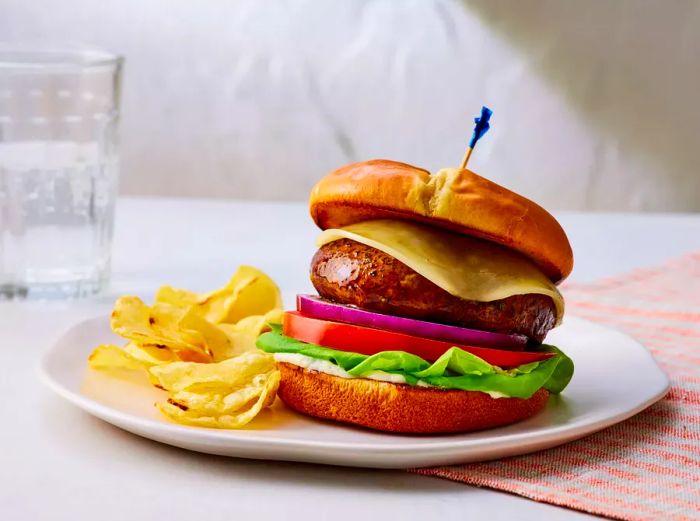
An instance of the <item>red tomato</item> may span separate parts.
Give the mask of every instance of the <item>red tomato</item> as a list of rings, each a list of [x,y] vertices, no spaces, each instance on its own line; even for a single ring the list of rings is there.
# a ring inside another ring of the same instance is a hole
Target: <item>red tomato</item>
[[[461,345],[396,332],[374,329],[355,325],[312,318],[295,311],[284,312],[283,325],[283,334],[298,340],[334,349],[371,355],[384,351],[404,351],[418,356],[430,362],[434,362],[446,351],[452,347],[456,347],[473,354],[493,365],[506,368],[513,367],[550,358],[553,353],[520,352]]]

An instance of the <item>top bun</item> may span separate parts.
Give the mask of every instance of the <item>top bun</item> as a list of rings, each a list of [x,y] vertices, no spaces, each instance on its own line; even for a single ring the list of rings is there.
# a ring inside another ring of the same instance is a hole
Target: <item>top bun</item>
[[[537,204],[469,170],[443,169],[432,176],[428,171],[403,163],[386,160],[370,160],[341,167],[321,179],[313,189],[310,198],[310,214],[320,229],[338,228],[366,220],[389,218],[407,219],[494,242],[519,252],[531,259],[555,283],[559,283],[569,275],[573,267],[573,253],[566,234],[553,216]]]

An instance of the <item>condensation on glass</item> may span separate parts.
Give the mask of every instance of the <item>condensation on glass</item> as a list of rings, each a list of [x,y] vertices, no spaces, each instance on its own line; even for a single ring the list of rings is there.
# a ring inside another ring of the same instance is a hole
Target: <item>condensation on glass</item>
[[[0,47],[0,298],[59,298],[84,296],[100,291],[108,283],[115,197],[119,172],[118,139],[121,57],[103,51],[67,49],[62,50],[12,49]]]

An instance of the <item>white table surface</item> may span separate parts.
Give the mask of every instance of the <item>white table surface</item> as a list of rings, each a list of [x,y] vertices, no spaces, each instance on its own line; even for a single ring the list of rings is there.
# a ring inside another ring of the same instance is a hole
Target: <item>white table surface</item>
[[[224,282],[239,263],[251,263],[268,272],[281,286],[289,306],[295,293],[312,289],[306,277],[316,231],[303,204],[246,203],[171,199],[124,199],[119,202],[115,240],[113,282],[107,294],[92,299],[66,303],[0,303],[0,509],[1,521],[68,520],[134,521],[160,519],[167,521],[210,521],[240,519],[422,519],[474,519],[487,515],[489,520],[567,520],[591,518],[583,514],[484,489],[403,472],[326,467],[303,464],[241,460],[192,453],[139,438],[100,421],[62,401],[40,385],[34,373],[38,357],[54,338],[76,321],[108,312],[116,295],[133,292],[149,299],[156,286],[165,283],[203,290]],[[559,213],[576,253],[576,266],[571,281],[584,282],[657,263],[700,247],[700,215],[628,215]]]

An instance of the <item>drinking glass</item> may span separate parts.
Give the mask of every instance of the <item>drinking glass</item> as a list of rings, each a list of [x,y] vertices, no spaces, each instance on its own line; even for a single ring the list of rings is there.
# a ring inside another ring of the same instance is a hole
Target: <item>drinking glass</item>
[[[0,298],[62,298],[89,295],[102,289],[108,283],[115,197],[119,172],[118,133],[120,82],[123,59],[108,52],[89,49],[37,49],[0,46]]]

